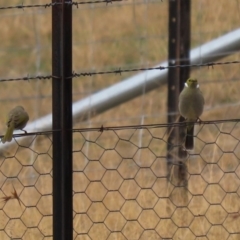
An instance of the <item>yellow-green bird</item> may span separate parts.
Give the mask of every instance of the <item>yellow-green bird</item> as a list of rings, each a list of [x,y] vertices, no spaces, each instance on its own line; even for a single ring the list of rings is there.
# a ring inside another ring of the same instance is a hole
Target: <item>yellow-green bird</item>
[[[201,91],[200,92],[199,85],[197,79],[190,78],[186,81],[184,89],[182,91],[179,96],[179,111],[181,115],[185,118],[187,122],[194,122],[198,120],[201,115],[203,111],[204,105],[204,98]],[[193,139],[194,129],[194,125],[190,123],[187,127],[187,132],[186,136],[185,145],[186,149],[193,149],[194,145]]]
[[[7,129],[6,133],[2,139],[2,143],[9,142],[12,140],[13,131],[16,129],[18,129],[22,130],[26,125],[29,119],[29,116],[22,106],[17,106],[9,112],[8,117],[6,124],[8,128]]]

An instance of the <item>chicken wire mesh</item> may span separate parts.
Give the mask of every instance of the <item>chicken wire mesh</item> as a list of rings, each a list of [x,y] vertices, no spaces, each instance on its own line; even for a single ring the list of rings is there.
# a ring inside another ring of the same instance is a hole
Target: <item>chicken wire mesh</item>
[[[178,158],[175,151],[182,143],[173,146],[173,152],[169,167],[167,160],[168,131],[166,126],[153,128],[110,130],[105,131],[74,130],[73,207],[74,239],[236,239],[240,237],[239,226],[239,124],[234,121],[226,123],[204,124],[196,126],[195,149],[187,153],[185,160]],[[157,63],[167,55],[166,45],[167,37],[167,1],[133,1],[122,3],[115,8],[113,3],[101,7],[91,4],[87,7],[74,9],[74,69],[90,71],[97,69],[103,70],[138,67],[148,67]],[[14,146],[0,151],[0,239],[52,239],[52,141],[50,136],[43,136],[39,133],[28,144],[22,144],[17,137]],[[51,73],[50,55],[51,47],[50,7],[32,10],[20,7],[12,13],[7,12],[1,15],[2,24],[1,61],[1,74],[4,78],[34,75]],[[216,66],[212,72],[200,67],[194,74],[201,79],[208,109],[205,113],[204,119],[221,119],[236,117],[239,107],[238,76],[239,66]],[[239,1],[202,1],[192,1],[192,45],[196,46],[239,26]],[[78,126],[120,125],[146,123],[166,122],[165,86],[146,96],[145,91],[139,98],[111,110],[92,120],[90,115],[88,122],[77,121]],[[51,112],[51,87],[49,81],[20,82],[2,84],[1,104],[2,116],[12,104],[20,101],[32,109],[32,119]],[[97,75],[74,81],[73,98],[77,100],[122,79],[119,74],[109,76]],[[239,60],[238,50],[226,60],[231,61]]]
[[[143,127],[95,129],[77,129],[73,131],[73,213],[74,239],[223,239],[238,239],[240,235],[240,214],[239,210],[240,156],[239,146],[240,136],[240,124],[237,120],[227,122],[196,125],[194,151],[188,151],[185,159],[172,158],[171,169],[167,160],[168,128],[164,125]],[[36,135],[29,143],[22,143],[19,138],[15,138],[15,143],[9,148],[2,150],[0,164],[0,196],[2,200],[0,204],[0,239],[52,239],[52,143],[51,136]],[[178,148],[184,144],[180,142],[173,147]]]
[[[0,209],[0,239],[44,239],[49,239],[45,236],[52,236],[52,156],[51,150],[52,142],[49,137],[39,135],[24,144],[17,138],[15,139],[15,143],[9,147],[1,150],[0,171],[0,192],[1,198]]]

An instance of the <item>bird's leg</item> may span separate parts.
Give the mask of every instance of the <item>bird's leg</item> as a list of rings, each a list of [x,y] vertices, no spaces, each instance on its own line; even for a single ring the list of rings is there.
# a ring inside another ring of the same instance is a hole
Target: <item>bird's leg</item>
[[[22,129],[19,130],[23,131],[26,135],[27,133],[27,131]]]

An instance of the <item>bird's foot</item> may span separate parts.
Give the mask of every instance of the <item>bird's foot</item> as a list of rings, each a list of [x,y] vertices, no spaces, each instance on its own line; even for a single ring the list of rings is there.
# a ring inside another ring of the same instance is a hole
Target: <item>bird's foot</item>
[[[197,120],[197,124],[198,122],[200,126],[202,123],[202,121],[199,117]]]

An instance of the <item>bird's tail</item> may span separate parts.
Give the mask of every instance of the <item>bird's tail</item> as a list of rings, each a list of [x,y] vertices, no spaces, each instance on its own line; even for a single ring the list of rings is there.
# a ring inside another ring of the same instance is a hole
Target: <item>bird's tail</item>
[[[190,125],[192,126],[187,126],[187,131],[185,143],[185,148],[189,150],[192,150],[194,147],[194,136],[193,138],[194,132],[194,125]]]
[[[9,142],[12,140],[13,130],[14,132],[14,127],[10,125],[7,129],[6,133],[2,139],[2,143]]]

